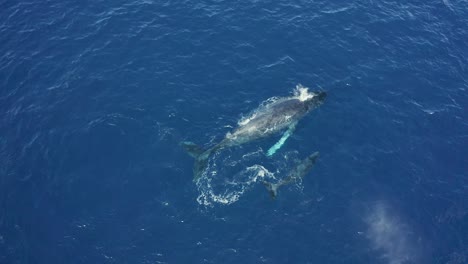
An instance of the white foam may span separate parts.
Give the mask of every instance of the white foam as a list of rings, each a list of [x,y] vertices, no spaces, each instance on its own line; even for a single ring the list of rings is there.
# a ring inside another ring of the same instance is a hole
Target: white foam
[[[213,168],[208,168],[209,172],[201,177],[197,182],[197,186],[200,193],[196,201],[201,205],[206,206],[212,206],[216,204],[228,205],[237,202],[244,193],[250,189],[256,183],[261,179],[268,177],[274,178],[273,174],[261,165],[254,165],[243,169],[232,181],[223,180],[221,175],[215,175],[219,173]],[[219,186],[219,181],[224,183]]]
[[[296,97],[301,101],[305,101],[314,97],[316,95],[313,93],[309,93],[308,88],[299,84],[297,84],[295,89],[294,92],[294,97]]]

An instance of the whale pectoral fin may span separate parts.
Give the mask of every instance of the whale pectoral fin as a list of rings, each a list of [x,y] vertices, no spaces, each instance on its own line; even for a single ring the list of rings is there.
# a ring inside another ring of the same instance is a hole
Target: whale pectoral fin
[[[292,135],[295,130],[296,125],[297,123],[295,122],[289,126],[288,130],[285,131],[279,141],[274,144],[267,152],[267,156],[269,156],[269,157],[275,154],[284,144],[288,138]]]

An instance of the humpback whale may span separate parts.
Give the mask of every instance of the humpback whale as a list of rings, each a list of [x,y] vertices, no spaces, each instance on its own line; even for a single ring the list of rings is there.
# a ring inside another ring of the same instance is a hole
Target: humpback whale
[[[279,187],[289,184],[303,178],[312,168],[316,161],[319,155],[319,152],[315,152],[306,158],[297,164],[297,166],[292,169],[289,173],[287,177],[277,183],[272,183],[265,181],[262,182],[265,186],[269,192],[272,198],[275,199],[277,195]]]
[[[199,179],[207,166],[210,155],[222,149],[240,145],[276,134],[287,129],[288,137],[299,120],[312,110],[316,108],[322,104],[326,97],[326,92],[308,92],[308,89],[298,84],[294,96],[282,97],[278,97],[268,100],[253,111],[251,115],[245,118],[238,123],[238,127],[231,132],[227,133],[223,140],[209,149],[204,149],[192,142],[185,141],[181,143],[182,147],[195,159],[194,172],[194,180]]]

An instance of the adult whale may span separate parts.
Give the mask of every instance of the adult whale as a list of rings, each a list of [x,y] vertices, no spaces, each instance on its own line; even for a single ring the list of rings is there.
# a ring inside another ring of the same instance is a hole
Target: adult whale
[[[253,111],[251,115],[245,118],[238,123],[238,127],[231,132],[226,134],[225,138],[220,142],[214,146],[206,150],[191,142],[182,142],[181,144],[191,156],[195,158],[194,173],[194,180],[198,179],[206,168],[211,154],[222,149],[239,145],[276,134],[288,128],[287,133],[289,135],[299,120],[312,110],[316,108],[322,104],[326,97],[326,92],[308,92],[308,88],[298,85],[293,96],[283,97],[277,97],[266,101],[267,103],[261,105]]]

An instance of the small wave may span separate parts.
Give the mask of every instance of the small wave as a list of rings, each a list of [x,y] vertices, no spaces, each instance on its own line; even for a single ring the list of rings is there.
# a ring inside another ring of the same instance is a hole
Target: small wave
[[[274,67],[279,65],[283,65],[287,63],[288,61],[295,62],[295,60],[289,56],[287,55],[282,57],[276,61],[270,64],[264,65],[258,68],[260,68],[261,69]]]
[[[348,7],[344,7],[330,10],[326,10],[320,11],[323,13],[329,14],[333,14],[343,12],[348,10],[352,8],[352,6],[346,6]]]

